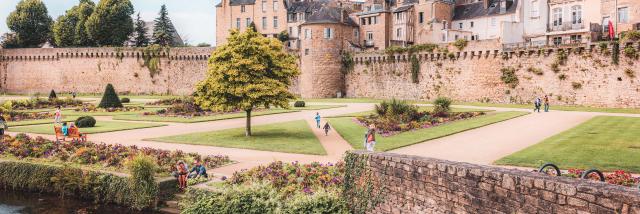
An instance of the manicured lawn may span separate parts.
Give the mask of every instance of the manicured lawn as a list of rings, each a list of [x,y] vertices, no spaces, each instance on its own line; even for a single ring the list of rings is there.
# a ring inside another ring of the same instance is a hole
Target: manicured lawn
[[[346,114],[333,116],[329,116],[329,118],[344,117],[352,117],[367,116],[373,114],[374,114],[374,109],[370,111],[357,112]],[[477,109],[469,108],[452,108],[450,109],[454,112],[488,112],[492,110]],[[432,111],[434,107],[430,106],[420,106],[418,111]]]
[[[561,105],[557,106],[552,104],[550,107],[550,110],[571,111],[596,112],[619,113],[640,114],[640,108],[605,108],[582,106],[563,106]],[[495,107],[514,108],[529,109],[533,110],[533,104],[509,104],[489,103],[472,102],[468,103],[456,103],[456,105],[464,105],[486,107]]]
[[[227,119],[242,118],[246,116],[246,112],[237,112],[239,113],[219,114],[221,115],[202,116],[189,118],[181,117],[166,117],[154,115],[148,115],[146,116],[139,113],[137,114],[116,115],[112,118],[115,120],[144,121],[165,122],[187,123],[191,123],[211,121],[222,120]],[[288,109],[272,109],[270,110],[260,111],[256,112],[252,112],[252,116],[257,116],[275,114],[285,113],[292,112],[296,112],[300,110]]]
[[[80,132],[85,133],[98,133],[118,131],[136,129],[146,128],[153,127],[164,126],[164,124],[150,123],[137,123],[129,122],[107,121],[97,121],[96,126],[89,128],[80,128]],[[10,131],[23,133],[49,134],[53,135],[54,133],[53,124],[41,124],[43,125],[23,126],[8,129]]]
[[[253,126],[252,131],[253,136],[249,137],[245,137],[245,131],[244,127],[210,132],[194,133],[190,134],[149,139],[148,140],[172,143],[191,144],[224,147],[271,151],[280,152],[325,155],[326,152],[318,140],[312,132],[308,124],[302,120],[288,122],[271,124],[267,125]]]
[[[46,124],[53,124],[54,122],[54,118],[49,118],[51,119],[30,120],[21,121],[15,122],[8,122],[7,125],[8,125],[10,129],[8,130],[14,130],[10,127],[21,126],[31,125]],[[63,118],[63,122],[67,122],[74,121],[79,117],[77,116],[64,116]]]
[[[84,115],[93,116],[106,116],[127,115],[131,115],[140,114],[144,112],[156,111],[162,109],[162,107],[146,107],[142,110],[138,111],[118,112],[86,112],[71,110],[63,110],[62,113],[63,116],[86,116]]]
[[[375,149],[378,151],[386,151],[438,138],[443,137],[461,132],[499,122],[528,114],[527,112],[492,112],[485,115],[470,119],[453,122],[430,128],[413,131],[404,132],[399,134],[387,137],[383,137],[379,135],[376,136],[377,144]],[[338,118],[328,118],[330,125],[346,140],[356,149],[363,149],[364,135],[367,129],[354,122],[352,117],[342,117]]]
[[[573,168],[587,169],[594,168],[605,171],[622,170],[626,170],[640,174],[640,118],[625,117],[599,116],[573,128],[551,137],[537,144],[496,161],[495,164],[534,167],[538,167],[547,162],[553,163],[564,169]]]

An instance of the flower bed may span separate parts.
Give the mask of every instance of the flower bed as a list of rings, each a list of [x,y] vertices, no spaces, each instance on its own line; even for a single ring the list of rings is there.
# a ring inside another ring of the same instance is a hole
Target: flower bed
[[[51,99],[31,98],[33,99],[20,100],[10,101],[6,101],[11,103],[13,110],[28,110],[39,109],[54,108],[58,106],[62,107],[62,108],[82,106],[83,102],[80,100],[68,98],[62,99]]]
[[[146,103],[146,105],[170,105],[179,104],[187,102],[189,102],[193,103],[194,101],[193,97],[178,97],[176,98],[170,98],[162,99],[152,102]]]
[[[80,144],[72,143],[57,143],[40,137],[32,138],[25,134],[19,134],[14,138],[6,135],[0,145],[0,156],[14,157],[18,159],[33,159],[41,161],[56,161],[64,163],[72,163],[122,171],[126,160],[130,159],[140,153],[148,155],[154,158],[158,166],[157,173],[166,174],[175,170],[175,166],[178,160],[183,160],[189,163],[195,160],[200,160],[209,168],[215,168],[226,164],[230,162],[228,156],[208,156],[204,157],[196,153],[185,153],[179,150],[172,151],[133,146],[113,145],[109,144],[88,142]]]
[[[29,120],[30,120],[50,119],[54,118],[54,114],[49,112],[24,112],[10,111],[8,112],[3,112],[3,116],[5,120],[6,121],[11,122],[15,122]]]
[[[623,170],[617,170],[611,173],[604,173],[606,183],[631,187],[636,187],[640,185],[640,177],[635,177],[630,173]],[[586,170],[578,169],[568,169],[566,173],[561,176],[576,178],[580,178],[581,176]],[[598,180],[598,176],[594,173],[589,175],[589,179]]]
[[[82,106],[74,109],[77,112],[134,112],[144,110],[144,107],[140,106],[126,106],[119,108],[99,108],[92,104],[86,104]]]
[[[213,191],[189,188],[187,192],[187,197],[181,203],[183,213],[235,213],[234,211],[241,213],[350,213],[347,204],[341,196],[344,170],[344,163],[323,165],[318,163],[308,164],[274,162],[266,166],[262,166],[236,173],[224,182],[220,187]]]

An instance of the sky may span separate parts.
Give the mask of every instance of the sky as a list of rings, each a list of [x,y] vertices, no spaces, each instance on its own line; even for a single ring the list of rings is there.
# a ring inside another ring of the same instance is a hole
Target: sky
[[[193,45],[204,42],[215,46],[215,5],[221,0],[131,0],[135,11],[134,17],[139,11],[143,20],[147,21],[151,21],[157,17],[162,4],[166,4],[171,19],[182,39]],[[46,5],[50,16],[55,20],[66,11],[78,3],[78,0],[42,0]],[[9,32],[6,22],[7,16],[13,11],[20,0],[0,0],[0,35]],[[98,0],[93,0],[97,4]]]

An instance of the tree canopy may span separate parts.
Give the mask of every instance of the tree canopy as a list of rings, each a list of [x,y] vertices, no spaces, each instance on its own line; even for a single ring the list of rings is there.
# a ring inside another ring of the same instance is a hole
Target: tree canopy
[[[49,40],[51,36],[51,28],[53,20],[48,14],[48,10],[43,2],[39,0],[22,0],[16,5],[16,10],[10,13],[6,20],[8,28],[15,33],[15,42],[17,46],[26,48],[31,47],[38,47]]]
[[[155,22],[153,32],[153,38],[154,44],[158,44],[164,46],[174,46],[174,33],[176,32],[175,28],[170,19],[168,15],[168,11],[167,10],[166,5],[162,5],[159,13],[159,17],[155,19]]]
[[[129,38],[133,31],[133,20],[131,16],[134,12],[133,6],[129,0],[100,0],[93,13],[89,17],[85,25],[88,35],[100,46],[122,46]]]
[[[89,0],[80,0],[79,4],[66,11],[65,15],[59,16],[53,27],[53,40],[57,47],[70,47],[74,46],[79,47],[95,46],[95,42],[88,36],[86,29],[85,24],[90,15],[94,12],[95,4]]]
[[[276,107],[289,108],[289,101],[295,97],[288,89],[292,82],[292,78],[296,77],[299,73],[295,57],[285,51],[281,42],[272,38],[266,38],[251,28],[241,33],[233,29],[227,43],[216,48],[209,60],[209,67],[205,79],[198,83],[194,94],[196,103],[203,108],[218,111],[243,110],[247,113],[246,135],[251,136],[251,111],[258,107]]]
[[[140,14],[138,12],[137,17],[135,23],[134,32],[135,34],[134,39],[136,48],[137,47],[144,47],[148,45],[149,43],[149,39],[146,34],[147,32],[146,23],[141,19]]]

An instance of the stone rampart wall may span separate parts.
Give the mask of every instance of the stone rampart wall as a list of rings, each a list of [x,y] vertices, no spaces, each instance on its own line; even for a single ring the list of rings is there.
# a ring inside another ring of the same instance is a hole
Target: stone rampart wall
[[[107,83],[112,83],[118,92],[145,93],[164,93],[185,95],[192,93],[195,84],[202,79],[206,71],[208,59],[214,48],[173,48],[163,51],[156,55],[145,56],[145,50],[138,48],[66,48],[44,49],[4,49],[0,54],[0,90],[11,93],[46,93],[53,89],[57,91],[73,91],[91,93],[102,92]],[[159,59],[158,69],[151,72],[149,61],[150,57]]]
[[[539,173],[447,161],[436,159],[387,153],[369,153],[357,151],[347,155],[347,173],[357,171],[362,173],[345,178],[346,186],[354,190],[364,190],[374,188],[367,198],[356,198],[364,194],[352,194],[346,200],[362,202],[369,201],[373,207],[366,213],[574,213],[613,213],[640,214],[640,190],[632,188],[593,181],[573,178],[549,176]],[[368,191],[352,191],[362,193]]]
[[[624,46],[620,48],[619,65],[613,65],[611,54],[612,47],[601,49],[597,44],[570,47],[534,49],[514,49],[504,52],[502,48],[470,49],[456,50],[449,48],[450,52],[414,53],[420,64],[418,83],[413,82],[411,76],[411,57],[408,53],[391,55],[380,53],[359,53],[354,56],[356,63],[355,68],[346,76],[346,96],[351,97],[390,98],[432,100],[439,96],[447,96],[455,100],[471,102],[528,103],[533,101],[536,96],[550,95],[551,104],[600,106],[601,107],[640,107],[640,61],[624,56]],[[502,80],[502,71],[506,68],[514,68],[518,82],[515,87],[511,87]],[[558,54],[562,50],[567,56],[565,63],[554,69],[553,64],[558,62]],[[626,44],[639,52],[639,43]]]

